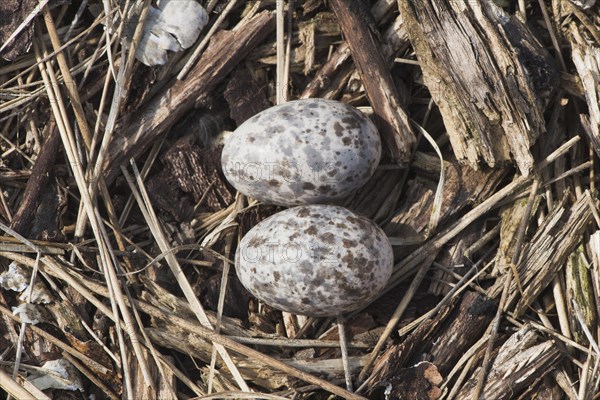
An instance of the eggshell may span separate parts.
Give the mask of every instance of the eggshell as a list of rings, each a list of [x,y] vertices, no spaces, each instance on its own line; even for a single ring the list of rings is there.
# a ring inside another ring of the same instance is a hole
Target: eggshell
[[[272,307],[292,313],[318,317],[332,316],[361,308],[369,304],[385,286],[391,274],[393,266],[393,254],[391,244],[382,229],[373,222],[342,207],[330,205],[309,205],[295,207],[278,213],[258,223],[242,239],[236,253],[236,270],[241,283],[256,297]]]
[[[381,156],[381,142],[376,127],[365,115],[352,106],[336,101],[321,99],[304,99],[289,102],[265,110],[242,123],[226,141],[222,154],[222,167],[227,180],[241,193],[267,203],[288,206],[334,202],[348,195],[365,184],[375,171]]]

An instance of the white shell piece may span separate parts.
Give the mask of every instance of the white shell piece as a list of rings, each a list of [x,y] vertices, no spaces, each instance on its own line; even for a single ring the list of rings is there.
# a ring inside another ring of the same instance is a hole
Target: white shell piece
[[[35,325],[41,322],[49,322],[46,310],[41,306],[29,303],[23,303],[18,306],[12,308],[13,315],[18,316],[23,322]]]
[[[195,0],[160,0],[158,9],[151,6],[144,28],[144,32],[136,50],[136,58],[147,66],[162,65],[167,62],[167,51],[180,51],[193,45],[197,39],[202,29],[208,22],[208,15],[202,6]]]
[[[29,381],[40,390],[52,389],[77,390],[83,391],[83,383],[79,372],[67,359],[58,359],[56,360],[48,361],[43,364],[42,367],[48,373],[39,374],[37,373],[30,378]]]
[[[10,290],[20,292],[26,289],[29,284],[30,279],[30,275],[28,271],[15,262],[10,262],[8,270],[0,274],[0,287],[6,290]]]
[[[29,301],[35,304],[47,304],[55,300],[52,295],[43,283],[36,281],[33,287],[33,292],[30,299],[29,297],[30,287],[29,287],[19,295],[19,300],[24,301]]]
[[[22,301],[29,301],[29,285],[31,278],[31,274],[29,270],[15,262],[11,262],[8,270],[0,274],[0,287],[6,290],[12,290],[18,292],[22,292],[18,298]],[[54,300],[51,294],[43,283],[36,280],[30,302],[37,304],[43,303],[44,305]]]

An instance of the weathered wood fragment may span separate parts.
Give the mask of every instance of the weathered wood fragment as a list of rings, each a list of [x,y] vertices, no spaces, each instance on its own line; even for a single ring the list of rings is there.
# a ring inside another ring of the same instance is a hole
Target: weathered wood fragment
[[[567,258],[580,242],[583,231],[591,219],[591,212],[588,201],[584,195],[569,208],[564,205],[558,205],[546,218],[531,240],[523,247],[520,260],[515,267],[519,280],[512,280],[507,303],[507,309],[514,307],[516,315],[521,315],[548,285],[563,266]],[[503,280],[498,280],[489,292],[491,297],[497,297],[502,290]]]
[[[405,367],[409,362],[420,355],[424,345],[430,343],[435,340],[437,330],[447,319],[457,305],[457,300],[455,300],[442,307],[434,317],[426,320],[422,323],[399,344],[390,346],[378,359],[375,364],[371,376],[367,382],[368,391],[373,391],[378,387],[386,382],[392,377],[396,375],[398,370]]]
[[[335,51],[320,68],[301,94],[300,98],[324,97],[322,93],[337,77],[342,69],[349,64],[351,53],[348,42],[346,41],[338,46]],[[393,61],[394,56],[399,52],[409,46],[408,36],[402,24],[402,17],[400,14],[390,27],[383,33],[381,41],[381,49],[385,59],[388,63]],[[379,0],[371,9],[371,13],[375,22],[378,23],[386,17],[390,12],[396,1],[384,0]]]
[[[550,340],[537,344],[538,340],[536,333],[532,328],[525,326],[509,338],[500,348],[488,375],[480,398],[488,400],[506,400],[511,399],[532,384],[540,380],[551,370],[555,367],[555,363],[562,357],[559,348]],[[479,369],[472,376],[476,377],[467,381],[456,398],[461,399],[471,399],[475,390]]]
[[[566,302],[568,313],[570,328],[574,338],[577,342],[589,346],[589,341],[582,326],[583,323],[591,333],[598,327],[597,319],[596,306],[597,299],[594,298],[593,280],[590,273],[591,272],[584,251],[583,245],[580,245],[574,252],[569,255],[565,268],[565,286]]]
[[[463,297],[457,311],[452,317],[448,319],[448,323],[442,327],[429,351],[431,355],[431,360],[438,368],[442,374],[448,373],[455,365],[459,358],[463,356],[464,352],[480,339],[494,316],[493,302],[489,299],[476,292],[468,292]]]
[[[134,391],[133,398],[146,399],[177,400],[177,381],[171,369],[162,367],[163,375],[160,373],[155,363],[149,363],[150,374],[152,376],[154,387],[147,385],[145,381],[140,367],[134,358],[135,373],[133,375],[133,383]],[[172,357],[166,357],[171,362],[173,361]],[[150,357],[150,353],[146,356]]]
[[[545,130],[543,112],[549,97],[558,82],[556,69],[547,52],[523,23],[515,17],[509,15],[491,1],[398,0],[399,6],[422,69],[425,83],[442,114],[455,154],[459,160],[465,160],[475,168],[482,162],[494,167],[514,159],[523,175],[527,175],[533,167],[534,161],[529,149]]]
[[[374,116],[381,133],[389,148],[394,161],[400,163],[406,163],[410,161],[415,138],[407,115],[401,105],[398,94],[388,67],[381,53],[373,31],[372,17],[366,6],[359,1],[330,0],[331,6],[337,17],[349,47],[355,64],[363,82],[367,96],[374,111]]]
[[[526,211],[528,202],[527,198],[516,199],[511,205],[504,208],[500,214],[501,220],[500,237],[500,241],[492,273],[492,275],[497,276],[502,274],[509,268],[515,254],[519,227]],[[531,209],[532,211],[528,217],[532,218],[539,202],[540,198],[536,196],[535,203]]]

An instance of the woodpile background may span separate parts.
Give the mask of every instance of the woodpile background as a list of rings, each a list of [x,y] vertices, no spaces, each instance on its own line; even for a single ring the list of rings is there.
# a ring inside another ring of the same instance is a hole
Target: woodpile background
[[[463,0],[326,0],[201,1],[210,18],[193,47],[170,55],[167,64],[149,67],[134,59],[144,14],[153,3],[148,0],[33,1],[4,0],[0,5],[0,290],[0,395],[18,398],[202,398],[327,399],[332,395],[350,399],[600,399],[600,218],[596,176],[600,142],[600,6],[593,0],[483,1]],[[278,101],[309,97],[336,99],[354,105],[374,119],[384,140],[384,159],[370,182],[344,203],[382,225],[394,245],[396,266],[388,287],[375,302],[346,317],[356,393],[345,391],[336,321],[284,314],[252,299],[237,280],[232,262],[238,241],[253,225],[282,208],[260,204],[234,191],[220,172],[221,135]]]

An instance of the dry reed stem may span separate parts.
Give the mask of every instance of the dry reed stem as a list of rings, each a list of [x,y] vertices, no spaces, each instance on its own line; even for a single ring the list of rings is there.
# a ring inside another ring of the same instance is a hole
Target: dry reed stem
[[[118,305],[126,323],[125,326],[138,359],[143,360],[140,347],[135,335],[128,310],[126,309],[122,294],[116,277],[115,268],[106,241],[107,234],[103,226],[98,221],[98,211],[94,206],[87,190],[87,185],[82,167],[82,163],[76,148],[71,129],[65,114],[65,107],[61,97],[51,64],[46,62],[46,69],[40,64],[40,71],[44,80],[57,125],[80,192],[89,219],[100,250],[100,256],[107,284],[112,293],[111,300],[114,312]],[[117,323],[117,332],[120,342],[121,356],[123,360],[127,359],[125,342]],[[124,373],[128,393],[132,393],[129,377],[128,365],[124,364]],[[41,59],[41,54],[35,41],[34,44],[37,58]],[[146,368],[144,376],[148,384],[152,384]],[[145,366],[142,360],[140,365]],[[40,46],[44,47],[43,41]]]
[[[134,168],[136,183],[127,171],[123,167],[122,171],[127,181],[140,209],[143,213],[147,223],[151,230],[154,238],[162,251],[165,255],[166,260],[191,307],[201,324],[209,329],[214,329],[207,316],[203,307],[197,298],[189,282],[186,278],[179,264],[173,254],[168,252],[169,246],[159,222],[151,204],[140,176],[139,172],[132,162],[133,169]],[[215,345],[219,353],[235,378],[241,389],[249,391],[249,388],[244,380],[224,347]]]
[[[231,350],[244,355],[266,365],[279,370],[297,378],[313,384],[347,399],[364,399],[363,397],[350,393],[345,390],[326,381],[289,365],[243,345],[226,336],[218,335],[211,330],[199,328],[193,332],[204,339],[225,346]],[[107,288],[90,280],[82,280],[84,277],[76,277],[73,272],[68,272],[55,261],[47,256],[41,258],[41,267],[47,272],[66,282],[74,288],[111,320],[115,321],[113,312],[87,290],[90,288],[106,297],[110,296]],[[26,265],[32,265],[33,261],[25,257],[19,256],[12,253],[0,252],[0,256],[15,260]],[[142,307],[142,311],[151,315],[161,315],[162,311],[136,300],[136,306]],[[183,328],[189,327],[189,320],[172,315],[170,320]],[[106,369],[94,362],[94,367],[101,371]],[[45,337],[45,332],[36,328],[35,332]],[[18,320],[17,316],[11,319]]]

